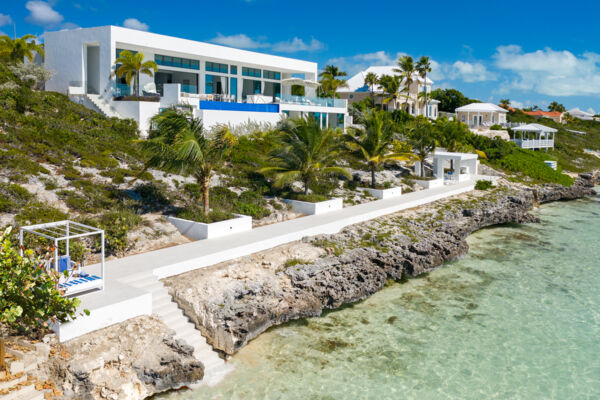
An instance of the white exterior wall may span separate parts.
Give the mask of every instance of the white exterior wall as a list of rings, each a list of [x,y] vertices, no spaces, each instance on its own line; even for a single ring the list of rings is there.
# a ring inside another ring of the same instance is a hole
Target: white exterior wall
[[[103,27],[73,30],[69,31],[48,32],[44,33],[45,57],[45,67],[56,74],[46,83],[46,90],[67,94],[69,83],[76,81],[82,82],[86,81],[87,58],[86,45],[92,45],[99,46],[100,63],[99,68],[100,85],[101,91],[109,81],[112,69],[111,54],[114,59],[114,52],[111,47],[110,27]]]
[[[280,113],[266,112],[229,111],[223,110],[199,110],[198,116],[202,118],[203,126],[209,129],[218,125],[231,125],[233,126],[250,122],[276,124],[282,119]]]
[[[191,239],[198,240],[208,239],[220,237],[251,230],[252,228],[252,217],[238,214],[234,214],[235,218],[223,221],[216,222],[208,224],[174,217],[166,217],[179,231],[183,235]]]
[[[139,129],[143,136],[147,136],[150,126],[150,119],[159,112],[160,106],[159,102],[128,101],[127,101],[111,101],[111,105],[119,114],[125,118],[132,118],[138,122]]]
[[[316,215],[325,213],[337,210],[341,210],[343,207],[343,198],[335,198],[328,200],[314,203],[310,202],[296,200],[282,199],[285,203],[290,204],[295,211],[303,214],[312,215]]]

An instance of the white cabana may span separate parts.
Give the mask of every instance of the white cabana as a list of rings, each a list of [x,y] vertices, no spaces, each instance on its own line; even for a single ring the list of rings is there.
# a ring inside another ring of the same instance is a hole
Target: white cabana
[[[476,128],[498,124],[502,124],[506,123],[506,118],[507,110],[492,103],[472,103],[467,105],[460,107],[455,110],[458,120],[468,125],[472,128]]]
[[[512,128],[512,131],[519,133],[520,137],[518,138],[516,136],[511,140],[521,148],[530,149],[543,149],[554,148],[554,136],[557,130],[540,124],[533,123],[531,124],[523,125]]]
[[[20,254],[23,255],[23,245],[24,233],[28,233],[45,238],[51,241],[53,245],[53,261],[47,260],[45,267],[48,272],[53,269],[60,274],[59,289],[64,291],[64,295],[71,295],[78,293],[87,292],[96,289],[104,290],[104,261],[105,257],[104,234],[104,230],[68,220],[55,222],[26,226],[20,228],[19,236],[20,244]],[[84,267],[83,263],[79,264],[71,260],[70,253],[70,241],[79,238],[87,237],[94,235],[100,235],[101,252],[100,271],[95,274],[90,271],[84,271]],[[65,241],[65,255],[59,255],[59,242]]]
[[[479,163],[477,154],[451,152],[436,150],[432,156],[433,162],[433,176],[438,179],[442,179],[449,184],[468,180],[477,175]],[[421,171],[421,162],[414,162],[415,168],[415,174],[420,175]]]

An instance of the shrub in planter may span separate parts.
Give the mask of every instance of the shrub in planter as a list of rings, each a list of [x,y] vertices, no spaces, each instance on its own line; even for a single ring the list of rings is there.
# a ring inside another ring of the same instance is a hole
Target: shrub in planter
[[[184,209],[180,209],[176,214],[177,218],[185,219],[187,220],[204,223],[212,223],[234,218],[234,216],[232,213],[224,211],[212,211],[208,214],[204,214],[203,210],[199,208],[186,208]]]

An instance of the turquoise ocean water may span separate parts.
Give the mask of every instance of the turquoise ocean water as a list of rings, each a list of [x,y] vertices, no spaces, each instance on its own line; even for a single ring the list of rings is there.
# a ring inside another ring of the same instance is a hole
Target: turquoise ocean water
[[[393,284],[366,300],[339,310],[326,313],[323,317],[295,322],[271,329],[253,341],[232,358],[237,369],[216,387],[171,393],[160,397],[168,400],[217,399],[600,399],[600,200],[586,199],[567,203],[556,203],[545,206],[535,212],[542,220],[541,224],[499,227],[480,231],[468,238],[471,249],[467,256],[425,276],[402,284]]]

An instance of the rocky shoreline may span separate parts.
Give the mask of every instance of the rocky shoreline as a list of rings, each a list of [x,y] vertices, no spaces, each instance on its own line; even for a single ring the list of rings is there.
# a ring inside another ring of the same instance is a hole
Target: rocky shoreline
[[[582,174],[570,188],[557,185],[541,185],[534,188],[504,186],[485,192],[477,192],[437,202],[419,209],[405,211],[349,227],[337,234],[306,238],[294,246],[317,248],[323,252],[313,251],[313,260],[289,256],[295,251],[293,244],[278,252],[280,258],[265,262],[255,255],[167,279],[163,282],[185,313],[196,325],[214,348],[226,354],[233,354],[270,327],[294,319],[319,316],[325,309],[334,309],[346,304],[361,300],[382,289],[388,279],[399,280],[419,275],[466,254],[468,250],[466,239],[472,232],[489,226],[511,223],[539,222],[529,211],[539,204],[561,200],[569,200],[597,194],[592,187],[599,182],[596,175]]]

